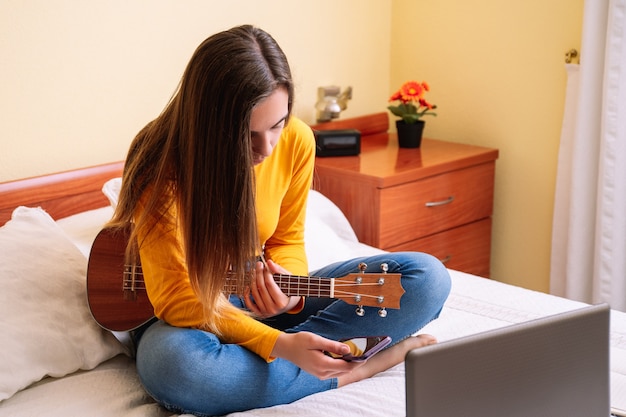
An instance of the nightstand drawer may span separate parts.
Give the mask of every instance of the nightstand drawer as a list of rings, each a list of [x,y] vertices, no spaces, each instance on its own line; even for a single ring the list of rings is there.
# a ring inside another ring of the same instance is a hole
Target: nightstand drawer
[[[427,236],[491,216],[493,208],[493,198],[495,167],[495,162],[490,162],[426,178],[425,179],[380,190],[380,198],[379,247],[388,250],[400,244],[412,241],[417,237]]]
[[[491,223],[491,217],[483,220],[442,232],[389,248],[390,251],[416,251],[428,253],[440,259],[447,268],[463,271],[484,277],[489,277],[490,269]]]

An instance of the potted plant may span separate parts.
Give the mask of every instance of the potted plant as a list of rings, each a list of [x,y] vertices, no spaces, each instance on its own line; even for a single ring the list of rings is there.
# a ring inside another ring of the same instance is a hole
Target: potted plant
[[[396,122],[399,146],[402,147],[415,148],[421,145],[422,134],[425,122],[421,118],[426,115],[437,116],[431,111],[437,107],[430,103],[424,98],[424,94],[430,90],[429,85],[425,82],[408,81],[403,84],[398,91],[390,97],[389,102],[399,101],[398,105],[392,105],[388,106],[389,111],[394,115],[402,118]]]

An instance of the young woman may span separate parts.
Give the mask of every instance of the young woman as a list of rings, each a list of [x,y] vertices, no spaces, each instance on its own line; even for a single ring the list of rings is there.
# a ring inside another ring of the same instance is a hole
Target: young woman
[[[389,310],[386,318],[379,317],[374,307],[362,317],[355,314],[355,307],[334,299],[287,297],[273,280],[273,273],[309,275],[304,247],[305,208],[314,170],[314,138],[309,127],[292,115],[293,85],[287,60],[272,36],[257,28],[243,25],[205,39],[192,56],[177,91],[162,113],[136,135],[127,157],[120,200],[112,224],[134,223],[133,239],[137,243],[148,294],[158,319],[138,334],[137,367],[142,382],[149,394],[171,411],[209,416],[291,402],[310,394],[339,387],[373,375],[403,361],[405,354],[411,349],[436,342],[432,335],[410,336],[438,316],[451,286],[446,269],[433,256],[417,253],[396,253],[356,259],[331,265],[313,273],[318,276],[339,277],[357,271],[361,261],[375,268],[385,262],[392,273],[401,273],[404,293],[399,310]],[[362,364],[329,357],[325,352],[344,354],[349,347],[338,339],[370,335],[390,335],[393,345]],[[226,282],[232,291],[224,291]],[[262,254],[267,261],[257,261]]]

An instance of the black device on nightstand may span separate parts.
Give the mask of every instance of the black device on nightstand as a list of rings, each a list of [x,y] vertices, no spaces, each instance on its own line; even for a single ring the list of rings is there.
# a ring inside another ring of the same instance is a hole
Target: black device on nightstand
[[[345,129],[343,130],[332,130],[314,131],[316,143],[316,156],[352,156],[360,154],[361,136],[360,131],[352,129]]]

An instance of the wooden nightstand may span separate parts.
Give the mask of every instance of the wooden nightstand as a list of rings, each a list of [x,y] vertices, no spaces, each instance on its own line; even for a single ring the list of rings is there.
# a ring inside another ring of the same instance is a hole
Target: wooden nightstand
[[[311,126],[316,130],[353,128],[362,131],[361,155],[357,156],[317,158],[314,188],[328,197],[342,210],[352,225],[360,241],[390,251],[420,251],[432,254],[444,262],[447,267],[488,278],[490,271],[491,233],[494,188],[495,162],[498,156],[497,149],[425,139],[419,149],[400,149],[395,134],[388,134],[388,117],[385,112],[374,115]]]

